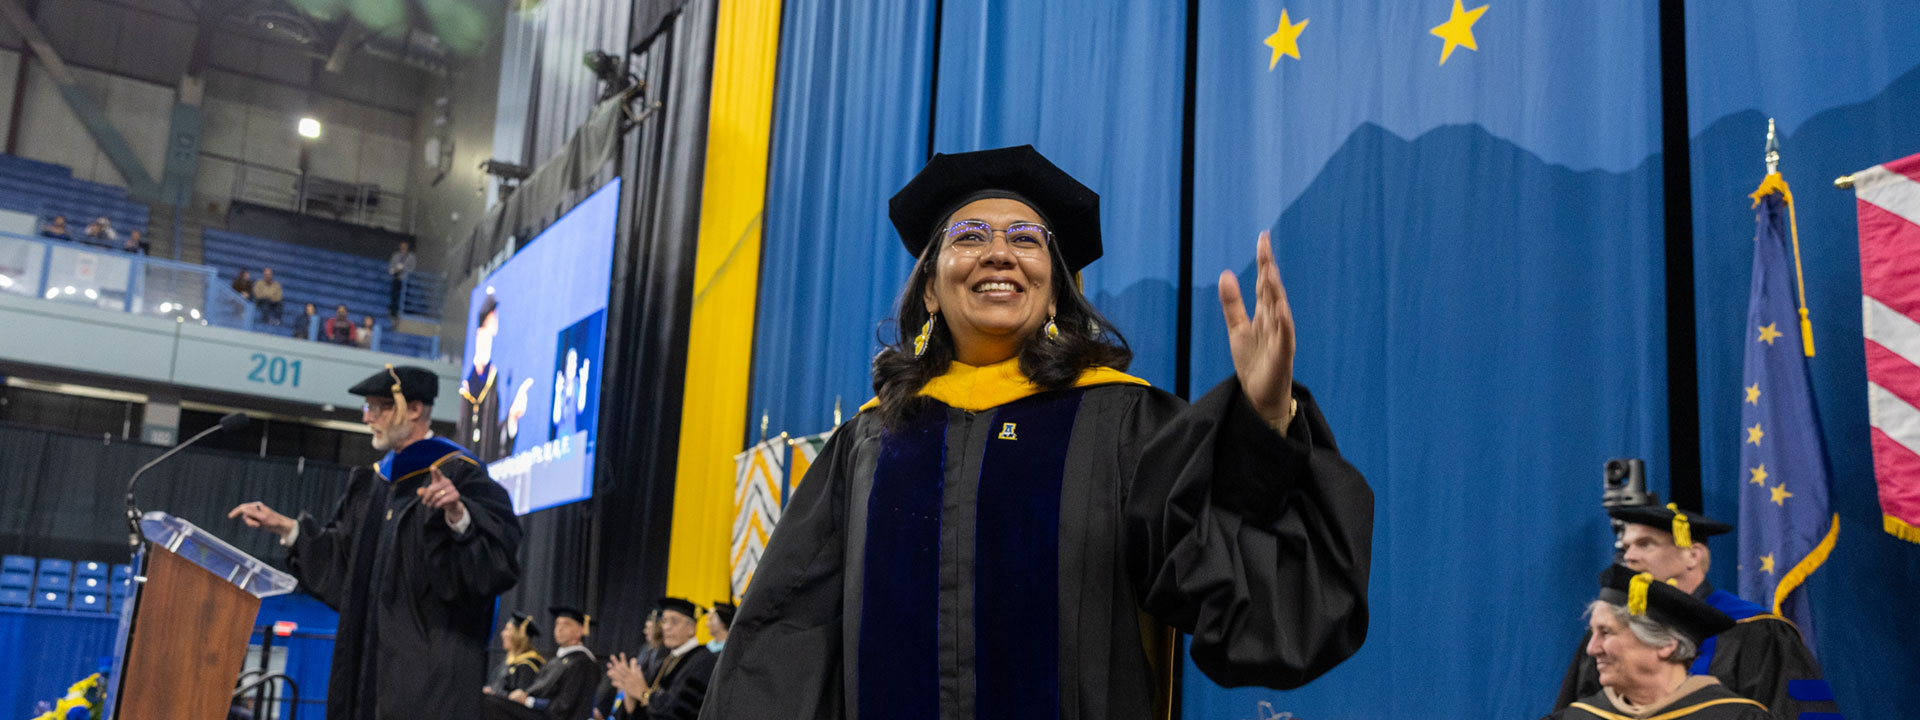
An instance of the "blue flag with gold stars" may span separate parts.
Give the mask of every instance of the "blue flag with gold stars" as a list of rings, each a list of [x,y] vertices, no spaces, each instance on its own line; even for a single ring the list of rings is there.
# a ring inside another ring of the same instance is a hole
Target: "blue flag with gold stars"
[[[1838,534],[1838,518],[1830,510],[1827,462],[1813,399],[1807,359],[1812,346],[1803,344],[1796,300],[1796,265],[1788,247],[1791,195],[1778,175],[1770,175],[1755,195],[1757,219],[1745,352],[1741,445],[1739,548],[1739,594],[1797,623],[1810,649],[1814,647],[1814,627],[1804,583],[1825,560]]]

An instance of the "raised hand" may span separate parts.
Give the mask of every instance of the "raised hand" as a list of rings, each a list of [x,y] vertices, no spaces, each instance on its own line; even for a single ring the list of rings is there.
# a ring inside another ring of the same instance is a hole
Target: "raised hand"
[[[1252,405],[1267,422],[1284,435],[1286,426],[1292,420],[1292,384],[1295,338],[1293,318],[1272,252],[1269,234],[1263,230],[1258,239],[1256,250],[1256,287],[1255,312],[1251,318],[1246,313],[1238,280],[1232,270],[1223,270],[1219,280],[1219,294],[1236,374]]]
[[[430,469],[432,481],[427,485],[416,490],[423,504],[432,509],[438,509],[446,512],[446,518],[449,523],[458,523],[465,517],[466,509],[460,501],[461,495],[450,480],[435,466]]]
[[[228,513],[228,518],[241,518],[248,527],[265,529],[284,537],[293,531],[297,525],[296,521],[273,510],[261,502],[249,502],[237,506]]]

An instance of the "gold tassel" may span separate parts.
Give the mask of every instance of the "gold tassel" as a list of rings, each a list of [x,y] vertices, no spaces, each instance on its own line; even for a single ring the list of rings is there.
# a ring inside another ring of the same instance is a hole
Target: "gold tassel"
[[[1629,615],[1644,616],[1647,612],[1649,587],[1653,579],[1650,573],[1643,572],[1636,575],[1630,580],[1626,607]]]
[[[1690,523],[1686,515],[1678,508],[1676,503],[1668,503],[1667,508],[1675,513],[1671,527],[1674,540],[1676,546],[1682,548],[1690,547],[1692,543],[1690,532]]]

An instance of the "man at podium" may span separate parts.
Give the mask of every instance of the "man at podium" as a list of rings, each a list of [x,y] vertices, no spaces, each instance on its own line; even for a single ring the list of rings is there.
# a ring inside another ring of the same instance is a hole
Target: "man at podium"
[[[340,613],[328,691],[327,720],[397,720],[464,719],[479,716],[481,695],[473,690],[486,683],[486,651],[496,596],[516,584],[521,533],[508,496],[467,449],[433,435],[428,426],[439,379],[424,367],[391,367],[355,385],[350,391],[367,399],[362,411],[376,449],[389,451],[377,465],[353,470],[342,500],[325,524],[303,512],[296,521],[256,501],[237,506],[229,515],[278,534],[289,551],[291,568],[303,589]]]

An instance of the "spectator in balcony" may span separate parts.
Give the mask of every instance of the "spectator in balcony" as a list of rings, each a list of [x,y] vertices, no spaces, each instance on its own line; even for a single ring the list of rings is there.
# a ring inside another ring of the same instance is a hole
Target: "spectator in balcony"
[[[255,305],[262,321],[268,325],[276,327],[282,325],[283,287],[275,278],[272,267],[264,267],[261,279],[253,283],[252,294]]]
[[[355,329],[346,305],[342,304],[336,306],[336,314],[326,320],[323,332],[323,338],[328,342],[346,345],[354,344]]]
[[[121,251],[135,254],[146,255],[150,253],[150,244],[145,240],[143,231],[137,229],[129,232],[127,238],[121,247]]]
[[[313,303],[305,303],[303,312],[295,324],[293,335],[296,339],[307,340],[313,339],[315,324],[318,320],[317,309]]]
[[[100,244],[113,245],[118,242],[118,234],[113,228],[109,219],[105,216],[101,216],[91,223],[85,231],[86,240]]]
[[[363,321],[355,331],[354,344],[359,347],[365,349],[371,349],[375,326],[375,319],[371,316],[363,316]]]
[[[232,289],[242,297],[249,300],[253,300],[253,290],[254,282],[248,270],[242,269],[238,272],[231,286]]]
[[[67,224],[67,219],[62,215],[56,215],[42,227],[39,234],[46,237],[67,240],[72,239]]]
[[[390,257],[389,268],[391,280],[390,289],[389,316],[397,320],[400,313],[402,289],[407,276],[415,271],[418,257],[411,251],[409,241],[400,241],[396,252]]]

